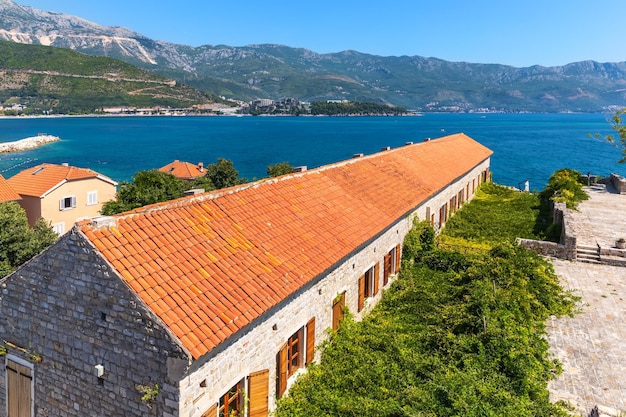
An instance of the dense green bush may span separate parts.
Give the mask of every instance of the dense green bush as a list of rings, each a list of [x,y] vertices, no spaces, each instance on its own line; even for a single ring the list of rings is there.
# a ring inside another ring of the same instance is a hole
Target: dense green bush
[[[466,204],[446,223],[444,235],[441,241],[446,242],[446,237],[460,238],[472,242],[488,243],[492,245],[507,242],[512,243],[517,237],[542,240],[545,236],[545,231],[539,215],[541,208],[540,200],[537,194],[520,192],[510,188],[491,183],[484,183],[477,192],[470,204]]]
[[[554,172],[550,178],[547,186],[540,194],[542,198],[555,202],[564,202],[569,209],[576,209],[579,203],[589,198],[583,187],[586,183],[586,178],[579,172],[575,170],[564,168]]]
[[[544,322],[552,314],[570,314],[575,300],[562,292],[552,268],[548,262],[522,248],[510,245],[500,245],[484,255],[463,255],[435,249],[422,257],[428,264],[418,262],[411,266],[404,262],[401,276],[385,294],[380,304],[360,324],[347,319],[324,345],[321,363],[313,366],[295,384],[288,395],[278,402],[277,416],[553,416],[566,414],[559,406],[550,403],[546,382],[560,372],[559,364],[549,358]],[[430,263],[436,264],[436,270],[429,267]]]

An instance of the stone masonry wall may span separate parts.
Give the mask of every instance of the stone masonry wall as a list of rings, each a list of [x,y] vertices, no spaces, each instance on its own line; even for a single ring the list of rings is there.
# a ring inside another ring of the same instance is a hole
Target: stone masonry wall
[[[39,417],[84,416],[146,416],[151,415],[178,416],[178,376],[174,368],[188,365],[189,360],[159,323],[158,319],[145,308],[95,252],[79,232],[72,230],[46,251],[0,282],[0,339],[9,342],[8,357],[18,357],[32,362],[34,379],[34,413]],[[142,403],[136,385],[158,383],[160,390],[152,410]],[[0,368],[0,415],[6,416],[6,369]],[[102,379],[96,376],[94,366],[104,365],[105,372]],[[40,363],[33,360],[28,353],[35,353],[41,357]]]
[[[346,306],[358,321],[381,299],[382,291],[383,257],[398,244],[402,244],[406,233],[410,230],[414,216],[421,220],[425,219],[427,207],[436,207],[438,215],[439,208],[469,184],[470,194],[465,201],[473,197],[471,181],[488,168],[488,160],[467,175],[459,179],[424,203],[411,215],[399,220],[376,239],[348,258],[322,279],[290,300],[279,310],[237,338],[233,338],[220,352],[215,351],[200,359],[181,382],[180,416],[199,417],[208,409],[231,387],[255,371],[269,370],[269,406],[271,411],[276,405],[276,355],[286,340],[315,316],[315,341],[318,346],[327,336],[326,330],[332,327],[332,305],[335,297],[345,291]],[[367,299],[363,311],[357,313],[358,293],[358,278],[373,265],[380,261],[379,295]],[[297,377],[297,373],[288,380],[288,387]],[[317,351],[315,356],[318,361],[321,353]]]

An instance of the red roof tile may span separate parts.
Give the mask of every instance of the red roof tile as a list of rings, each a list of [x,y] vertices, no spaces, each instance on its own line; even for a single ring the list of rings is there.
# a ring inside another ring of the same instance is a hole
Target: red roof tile
[[[96,224],[84,222],[79,225],[87,237],[147,305],[159,304],[154,311],[195,358],[202,356],[256,318],[410,212],[436,192],[490,157],[491,151],[462,133],[334,164],[308,171],[210,193],[144,207],[115,217],[116,227],[96,229]],[[150,255],[152,259],[138,267],[139,254]]]
[[[195,165],[187,162],[183,162],[176,160],[171,163],[159,168],[159,171],[171,174],[178,178],[188,180],[192,180],[203,176],[206,174],[206,170],[201,162]]]
[[[42,197],[66,182],[70,181],[93,178],[99,178],[114,185],[118,184],[111,179],[92,170],[64,165],[49,164],[45,163],[37,166],[26,169],[20,172],[7,180],[10,185],[18,194],[27,196]]]
[[[4,202],[17,201],[21,199],[20,195],[13,189],[4,177],[0,174],[0,202]]]

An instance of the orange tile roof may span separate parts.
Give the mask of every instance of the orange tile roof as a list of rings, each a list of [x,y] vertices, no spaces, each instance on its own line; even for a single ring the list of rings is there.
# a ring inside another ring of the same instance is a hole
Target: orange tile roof
[[[173,175],[178,178],[183,179],[191,180],[202,176],[206,174],[206,169],[204,168],[202,163],[195,165],[187,162],[183,162],[176,160],[171,163],[159,168],[159,171],[169,173]]]
[[[80,168],[70,166],[44,163],[40,165],[26,169],[20,172],[7,180],[9,184],[15,191],[21,195],[39,197],[43,197],[47,194],[66,182],[70,181],[94,178],[99,178],[114,185],[118,184],[115,181],[90,169]]]
[[[17,201],[21,199],[20,195],[12,188],[4,177],[0,174],[0,202],[4,202]]]
[[[461,133],[438,139],[338,163],[301,173],[293,174],[214,192],[153,205],[113,217],[113,224],[100,227],[88,221],[79,224],[80,229],[117,271],[125,282],[162,319],[196,360],[315,278],[319,276],[392,224],[405,216],[432,195],[488,158],[493,152]]]

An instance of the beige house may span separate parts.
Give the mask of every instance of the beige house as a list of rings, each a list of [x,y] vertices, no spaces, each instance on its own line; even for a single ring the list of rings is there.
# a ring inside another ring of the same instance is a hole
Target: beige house
[[[70,229],[77,220],[98,216],[104,202],[114,199],[116,195],[116,188],[117,184],[114,180],[89,169],[73,167],[66,164],[59,165],[53,164],[43,164],[24,170],[7,180],[8,185],[21,197],[19,203],[27,213],[28,221],[31,226],[41,217],[50,222],[54,230],[60,235]]]

